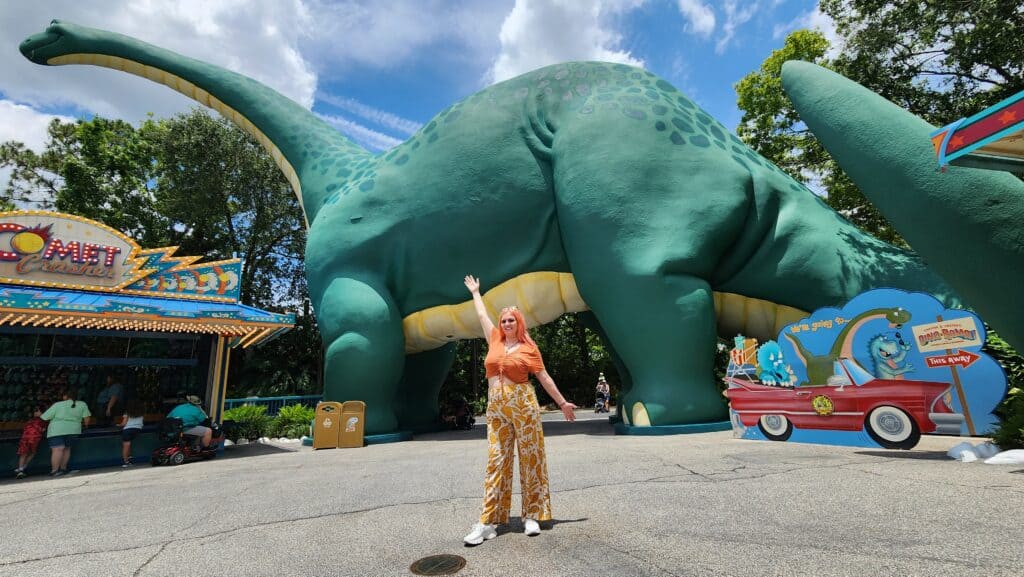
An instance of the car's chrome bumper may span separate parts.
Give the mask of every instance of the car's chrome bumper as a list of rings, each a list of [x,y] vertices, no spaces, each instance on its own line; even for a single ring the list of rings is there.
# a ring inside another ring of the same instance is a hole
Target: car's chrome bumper
[[[956,435],[960,435],[962,425],[964,418],[962,414],[956,413],[929,413],[929,419],[936,424],[936,429],[933,434]]]

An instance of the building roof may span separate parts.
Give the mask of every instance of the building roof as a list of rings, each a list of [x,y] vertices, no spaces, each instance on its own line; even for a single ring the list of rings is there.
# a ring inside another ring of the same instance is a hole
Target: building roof
[[[178,333],[216,334],[233,337],[232,346],[248,346],[269,340],[291,329],[295,322],[295,315],[274,313],[236,303],[208,302],[71,290],[29,287],[0,284],[0,329],[11,326],[20,327],[63,328]]]
[[[961,119],[935,131],[932,135],[932,142],[937,154],[940,167],[951,165],[1007,171],[1024,176],[1024,92],[1020,92],[972,116]]]

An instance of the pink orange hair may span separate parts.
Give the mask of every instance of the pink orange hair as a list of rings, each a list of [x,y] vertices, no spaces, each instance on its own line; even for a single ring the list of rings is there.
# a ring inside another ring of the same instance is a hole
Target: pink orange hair
[[[525,319],[516,306],[503,308],[499,316],[499,325],[502,318],[509,314],[517,321],[515,335],[518,341],[527,343],[532,346],[536,347],[536,344],[530,336],[527,330]],[[499,327],[499,333],[503,343],[505,340],[505,332]]]

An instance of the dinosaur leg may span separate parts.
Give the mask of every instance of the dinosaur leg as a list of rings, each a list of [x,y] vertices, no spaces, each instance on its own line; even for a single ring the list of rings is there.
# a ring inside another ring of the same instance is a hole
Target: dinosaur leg
[[[404,338],[400,314],[390,294],[355,279],[339,278],[331,282],[318,308],[319,325],[326,344],[324,375],[324,399],[337,401],[360,400],[366,402],[365,434],[379,434],[396,432],[398,423],[394,411],[393,403],[404,362]]]
[[[401,429],[418,433],[436,430],[440,426],[438,399],[440,390],[455,358],[456,343],[450,343],[437,349],[406,356],[403,374],[393,404],[394,410]]]
[[[555,140],[553,175],[558,219],[567,258],[581,296],[592,310],[633,381],[629,390],[622,396],[623,422],[633,426],[698,424],[727,420],[727,404],[715,385],[713,369],[717,337],[713,292],[707,279],[714,274],[721,255],[742,230],[749,201],[750,175],[717,160],[717,148],[677,147],[649,141],[663,133],[638,129],[624,115],[606,118],[613,128],[604,127],[599,131],[590,124],[562,124]]]
[[[714,383],[713,370],[714,348],[717,342],[712,292],[705,280],[690,276],[673,275],[662,278],[655,276],[623,276],[615,283],[594,284],[594,290],[587,292],[585,297],[604,328],[632,378],[632,386],[621,396],[624,420],[632,426],[675,425],[721,421],[726,418],[726,406]],[[577,274],[577,282],[581,289],[591,284]]]

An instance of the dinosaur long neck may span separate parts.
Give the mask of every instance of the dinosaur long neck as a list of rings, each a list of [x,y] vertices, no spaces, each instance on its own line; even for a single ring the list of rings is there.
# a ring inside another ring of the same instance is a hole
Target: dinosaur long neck
[[[111,68],[137,75],[168,86],[196,101],[215,110],[255,138],[268,152],[285,175],[295,192],[306,217],[307,227],[323,202],[324,190],[304,190],[302,183],[304,173],[311,172],[319,157],[329,150],[339,165],[371,158],[371,154],[354,144],[302,106],[265,85],[237,73],[154,46],[126,36],[88,28],[88,34],[78,35],[75,44],[76,52],[53,57],[47,60],[48,65],[87,64]]]
[[[872,309],[861,314],[847,322],[846,326],[843,329],[836,337],[831,351],[830,352],[832,358],[850,358],[852,355],[852,349],[853,337],[856,333],[863,325],[872,320],[883,318],[892,309]]]

